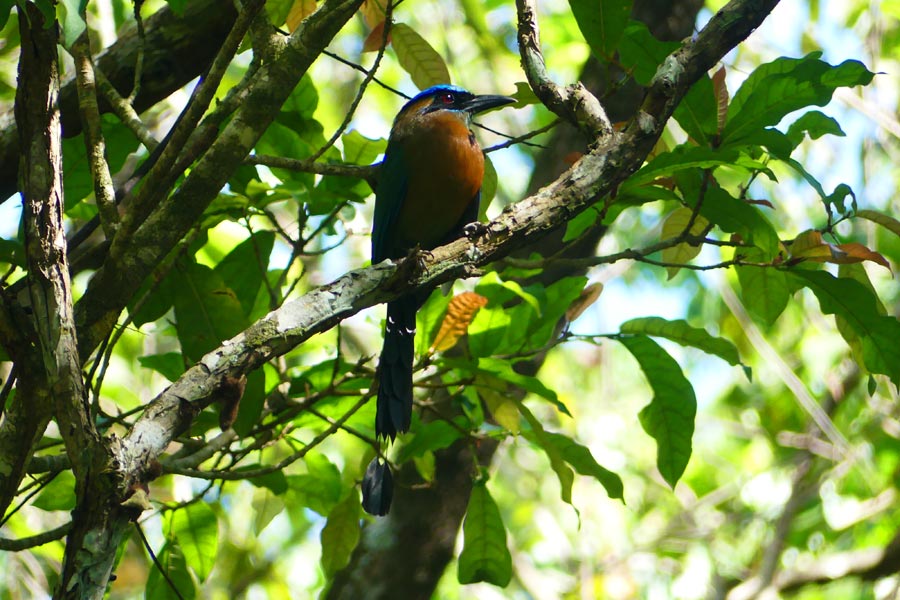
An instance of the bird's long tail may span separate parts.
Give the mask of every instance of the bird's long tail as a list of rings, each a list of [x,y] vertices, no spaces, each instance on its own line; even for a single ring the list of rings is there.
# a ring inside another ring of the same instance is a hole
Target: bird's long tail
[[[419,302],[415,296],[407,296],[388,303],[383,347],[380,360],[380,379],[377,400],[376,425],[376,437],[394,440],[397,434],[407,431],[410,425],[412,408],[412,377],[416,320],[416,314]]]

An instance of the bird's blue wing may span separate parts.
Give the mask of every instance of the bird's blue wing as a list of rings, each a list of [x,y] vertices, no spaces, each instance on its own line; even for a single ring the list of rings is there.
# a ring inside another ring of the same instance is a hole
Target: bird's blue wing
[[[408,170],[401,145],[394,143],[389,143],[386,151],[385,158],[382,164],[377,185],[372,237],[372,264],[378,263],[390,257],[390,235],[395,226],[407,193],[409,178]]]

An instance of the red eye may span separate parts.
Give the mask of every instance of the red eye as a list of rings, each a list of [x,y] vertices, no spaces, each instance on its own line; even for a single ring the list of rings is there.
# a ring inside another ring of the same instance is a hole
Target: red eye
[[[450,105],[453,104],[455,99],[453,94],[449,93],[444,93],[446,94],[442,95],[440,99],[442,103],[446,105]]]

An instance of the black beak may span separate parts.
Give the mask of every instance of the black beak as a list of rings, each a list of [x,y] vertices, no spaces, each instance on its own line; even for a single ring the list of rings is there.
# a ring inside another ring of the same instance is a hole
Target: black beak
[[[476,96],[462,103],[460,108],[472,115],[486,111],[490,109],[502,106],[516,102],[514,98],[498,95],[483,95]]]

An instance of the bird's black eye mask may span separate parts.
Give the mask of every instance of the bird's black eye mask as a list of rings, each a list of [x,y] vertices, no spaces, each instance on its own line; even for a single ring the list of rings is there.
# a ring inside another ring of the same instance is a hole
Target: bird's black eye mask
[[[435,95],[431,104],[426,107],[422,110],[421,114],[426,114],[440,110],[465,110],[465,103],[475,97],[472,94],[448,91],[444,91]]]

